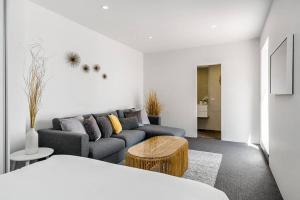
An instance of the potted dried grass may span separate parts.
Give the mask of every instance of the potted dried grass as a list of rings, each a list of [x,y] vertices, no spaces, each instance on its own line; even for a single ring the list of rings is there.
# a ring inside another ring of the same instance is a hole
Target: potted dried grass
[[[146,111],[149,116],[152,116],[159,117],[161,113],[162,109],[162,107],[157,97],[157,93],[153,90],[151,91],[150,91],[147,97],[146,102]]]
[[[30,119],[30,128],[26,131],[25,154],[33,154],[38,153],[38,134],[36,130],[35,131],[37,113],[38,113],[45,84],[45,61],[46,59],[43,54],[43,50],[40,44],[34,44],[30,49],[31,62],[27,76],[25,78],[25,90],[27,97],[29,109]]]

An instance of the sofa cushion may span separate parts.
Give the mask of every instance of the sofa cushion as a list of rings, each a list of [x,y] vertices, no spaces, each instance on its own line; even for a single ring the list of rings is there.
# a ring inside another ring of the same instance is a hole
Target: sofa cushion
[[[95,141],[101,138],[101,132],[97,123],[94,117],[93,116],[89,116],[91,117],[84,119],[83,124],[87,134],[89,135],[89,140],[91,141]]]
[[[127,118],[121,118],[119,119],[121,123],[123,131],[124,130],[128,130],[135,129],[139,127],[138,122],[138,121],[137,117],[131,117]]]
[[[110,137],[118,138],[124,140],[126,145],[126,148],[134,145],[144,140],[146,135],[144,131],[138,130],[124,130],[119,134],[114,134]]]
[[[96,159],[100,159],[99,160],[117,152],[121,151],[121,150],[125,149],[125,144],[124,140],[119,139],[115,138],[102,138],[94,142],[89,142],[89,157]]]
[[[164,135],[168,135],[175,136],[184,137],[185,135],[185,130],[178,128],[169,127],[165,126],[155,125],[145,125],[140,127],[139,126],[138,130],[141,130],[146,132],[146,136],[148,137]]]
[[[96,120],[102,134],[103,134],[102,137],[107,138],[108,138],[112,135],[113,131],[113,130],[110,120],[105,116],[100,116],[102,117],[97,117]]]

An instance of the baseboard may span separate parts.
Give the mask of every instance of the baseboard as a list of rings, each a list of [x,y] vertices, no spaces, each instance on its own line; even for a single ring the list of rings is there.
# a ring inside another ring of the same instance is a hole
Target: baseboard
[[[216,131],[221,132],[221,130],[217,130],[205,129],[196,129],[199,131],[213,131],[218,132]]]
[[[260,146],[262,145],[259,145],[260,149],[261,149],[265,159],[269,166],[269,155],[265,150],[265,149]]]

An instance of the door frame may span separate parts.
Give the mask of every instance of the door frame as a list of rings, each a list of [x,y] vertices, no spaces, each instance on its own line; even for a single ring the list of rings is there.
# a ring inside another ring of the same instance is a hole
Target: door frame
[[[196,89],[195,93],[196,103],[196,111],[197,113],[197,107],[198,101],[197,103],[198,95],[198,86],[197,73],[197,69],[205,66],[213,66],[220,65],[221,70],[221,140],[223,140],[223,133],[222,135],[223,131],[222,120],[223,116],[222,118],[223,113],[222,111],[223,103],[222,80],[223,75],[222,74],[223,73],[222,66],[222,62],[215,62],[217,63],[203,64],[198,64],[196,67],[196,74],[195,72],[196,80]],[[196,113],[196,127],[197,133],[198,135],[198,118]]]
[[[3,31],[1,34],[1,57],[0,59],[2,63],[2,65],[0,73],[2,77],[1,78],[2,82],[1,80],[0,87],[1,87],[0,91],[2,98],[0,101],[1,102],[0,115],[2,115],[0,118],[1,119],[0,126],[3,141],[1,141],[1,152],[3,159],[2,157],[3,166],[1,166],[2,170],[1,169],[0,174],[7,172],[8,172],[8,156],[9,158],[8,150],[8,146],[7,125],[6,119],[7,113],[7,104],[6,106],[7,98],[7,81],[6,77],[7,71],[7,40],[6,41],[7,32],[6,34],[7,28],[7,0],[1,0],[1,13],[2,17],[1,21],[2,21],[0,26]]]

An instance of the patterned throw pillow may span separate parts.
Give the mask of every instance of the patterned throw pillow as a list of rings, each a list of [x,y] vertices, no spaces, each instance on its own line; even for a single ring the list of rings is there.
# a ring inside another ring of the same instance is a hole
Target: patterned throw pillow
[[[96,120],[102,134],[103,134],[102,137],[107,138],[108,138],[112,135],[113,131],[112,126],[109,119],[105,116],[100,116],[102,117],[97,117]]]
[[[101,132],[95,119],[93,116],[89,116],[91,117],[84,119],[83,124],[86,131],[86,132],[89,136],[90,141],[96,141],[101,138]]]

